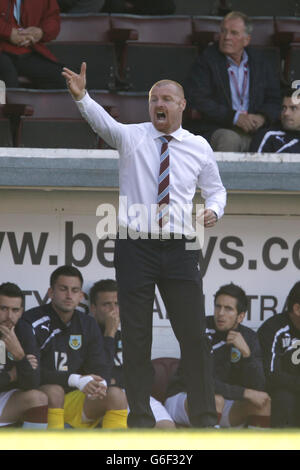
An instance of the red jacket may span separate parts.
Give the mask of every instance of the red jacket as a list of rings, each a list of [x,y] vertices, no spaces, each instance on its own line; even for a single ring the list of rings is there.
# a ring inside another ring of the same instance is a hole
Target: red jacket
[[[22,0],[21,7],[21,18],[19,26],[14,16],[14,8],[15,0],[0,0],[0,51],[5,51],[14,54],[24,54],[32,51],[32,49],[51,60],[57,61],[56,57],[49,51],[45,44],[46,43],[56,38],[60,30],[60,11],[56,0]],[[41,28],[43,32],[42,40],[31,47],[19,47],[14,45],[9,42],[10,35],[13,28],[24,28],[34,26]]]

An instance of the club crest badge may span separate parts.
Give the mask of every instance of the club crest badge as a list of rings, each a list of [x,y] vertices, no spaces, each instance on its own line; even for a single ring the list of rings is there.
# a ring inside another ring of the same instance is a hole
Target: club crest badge
[[[77,350],[81,348],[82,344],[82,335],[70,335],[69,344],[69,345],[73,350]]]
[[[231,349],[231,362],[233,363],[237,363],[241,358],[241,353],[237,348],[233,347]]]

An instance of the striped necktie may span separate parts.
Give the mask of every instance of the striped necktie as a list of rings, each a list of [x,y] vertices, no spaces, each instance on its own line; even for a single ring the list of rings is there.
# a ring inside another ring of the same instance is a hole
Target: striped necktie
[[[158,201],[157,199],[158,207],[158,219],[159,227],[162,228],[168,222],[169,218],[169,201],[170,203],[169,194],[169,152],[168,143],[172,138],[172,136],[161,136],[159,138],[162,143],[161,149],[160,160],[159,182],[158,187]]]

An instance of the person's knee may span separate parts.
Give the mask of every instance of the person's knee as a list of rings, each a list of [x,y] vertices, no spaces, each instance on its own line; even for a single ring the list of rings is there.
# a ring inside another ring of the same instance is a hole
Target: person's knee
[[[160,429],[172,429],[176,428],[176,426],[174,422],[170,420],[164,419],[156,422],[155,428]]]
[[[25,409],[28,409],[43,406],[47,406],[48,404],[48,399],[47,394],[39,390],[32,389],[27,391],[23,393],[22,398],[24,404]]]
[[[113,409],[118,410],[123,409],[127,409],[128,405],[126,395],[124,391],[121,388],[117,387],[109,387],[107,391],[107,395],[106,399],[107,403],[107,409]]]
[[[240,134],[230,129],[218,129],[212,134],[211,141],[211,145],[214,151],[225,151],[223,152],[230,151],[232,152],[237,151],[241,151],[242,143],[241,141],[242,139]]]
[[[64,398],[65,394],[64,390],[60,385],[52,384],[47,384],[49,385],[44,385],[40,387],[41,391],[45,393],[47,395],[48,399],[48,404],[49,408],[64,408]]]
[[[219,395],[215,395],[215,399],[216,409],[217,413],[222,414],[223,409],[224,407],[225,401],[223,397],[224,396]]]

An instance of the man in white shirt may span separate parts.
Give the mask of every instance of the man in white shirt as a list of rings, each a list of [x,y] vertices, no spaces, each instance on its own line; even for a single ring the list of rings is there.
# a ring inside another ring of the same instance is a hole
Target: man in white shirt
[[[192,202],[197,186],[201,187],[202,195],[206,201],[204,213],[204,226],[212,227],[223,214],[226,201],[226,193],[220,178],[218,168],[209,145],[202,137],[194,135],[181,128],[182,116],[186,104],[182,87],[174,81],[163,80],[155,84],[149,92],[149,110],[151,122],[129,125],[122,124],[114,120],[101,106],[91,99],[86,90],[86,64],[83,63],[79,75],[65,68],[63,72],[70,91],[79,109],[94,130],[111,146],[118,149],[120,158],[119,167],[120,191],[121,204],[119,210],[120,233],[116,240],[115,251],[115,262],[122,329],[125,388],[130,409],[128,427],[154,427],[155,421],[149,404],[153,374],[151,359],[153,304],[156,284],[159,289],[167,310],[173,330],[180,344],[188,386],[189,417],[192,425],[198,427],[212,427],[217,422],[214,398],[210,349],[205,333],[205,319],[198,249],[187,249],[189,237],[195,235],[191,222]],[[160,195],[160,181],[168,174],[168,183],[163,189],[163,195],[169,197],[163,208],[158,201]],[[169,166],[161,173],[162,157],[169,156]],[[138,206],[142,216],[137,218],[135,211]],[[160,222],[155,219],[159,214],[164,214]]]

